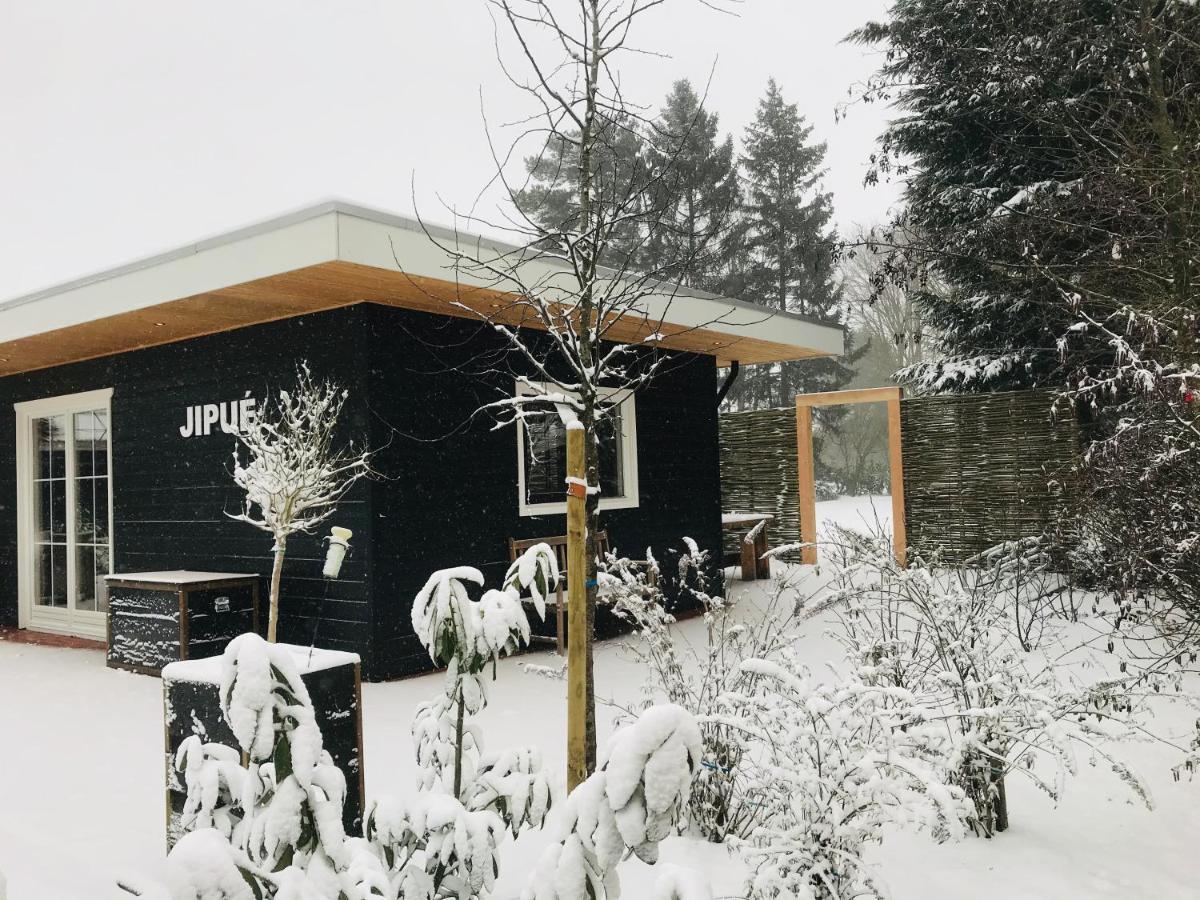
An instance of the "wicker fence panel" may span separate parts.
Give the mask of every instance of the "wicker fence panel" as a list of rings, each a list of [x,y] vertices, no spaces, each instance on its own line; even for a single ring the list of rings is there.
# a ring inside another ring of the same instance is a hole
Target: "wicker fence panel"
[[[909,548],[920,554],[939,549],[948,561],[960,561],[1002,541],[1039,534],[1051,525],[1069,487],[1080,456],[1080,431],[1073,415],[1051,416],[1051,397],[1043,392],[1025,391],[982,395],[944,396],[907,399],[901,404],[906,513]]]
[[[723,510],[730,511],[768,513],[776,516],[769,526],[769,536],[772,546],[799,541],[798,471],[795,408],[782,408],[726,413],[720,415],[720,449]]]
[[[1043,392],[1025,391],[982,395],[944,396],[906,399],[901,403],[902,437],[908,546],[917,553],[939,549],[947,561],[960,561],[1003,541],[1038,534],[1050,525],[1071,484],[1079,459],[1081,441],[1077,421],[1070,415],[1050,417],[1051,397]],[[720,423],[722,498],[724,510],[773,513],[770,535],[772,545],[799,541],[798,477],[794,407],[721,414]]]

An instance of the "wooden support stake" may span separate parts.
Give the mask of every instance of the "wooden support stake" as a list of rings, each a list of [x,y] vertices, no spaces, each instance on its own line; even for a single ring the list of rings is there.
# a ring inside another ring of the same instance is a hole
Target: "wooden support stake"
[[[801,553],[801,563],[811,565],[817,563],[817,527],[815,481],[811,407],[800,402],[798,397],[796,412],[797,449],[798,467],[798,487],[800,514],[800,537],[802,542],[812,545],[804,548]]]
[[[887,400],[890,487],[894,551],[898,563],[902,568],[907,566],[906,523],[902,443],[900,397]]]
[[[587,778],[586,753],[587,678],[587,645],[590,639],[587,628],[586,591],[587,564],[586,492],[577,487],[586,483],[585,434],[582,428],[570,426],[567,430],[567,563],[568,599],[567,681],[568,685],[567,712],[567,788],[572,790]]]

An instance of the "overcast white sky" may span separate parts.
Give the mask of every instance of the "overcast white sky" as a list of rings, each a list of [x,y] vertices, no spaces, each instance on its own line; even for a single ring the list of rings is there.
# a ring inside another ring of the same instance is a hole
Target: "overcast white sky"
[[[335,197],[399,213],[412,213],[414,185],[421,214],[433,221],[450,220],[443,203],[469,207],[492,173],[479,100],[494,124],[532,110],[499,75],[485,0],[204,0],[0,0],[0,299],[11,297]],[[835,124],[834,107],[875,68],[876,56],[838,42],[852,27],[881,15],[887,0],[744,0],[737,18],[716,14],[689,0],[672,0],[644,32],[640,43],[671,54],[671,59],[641,59],[626,75],[626,93],[657,108],[673,80],[688,76],[701,88],[713,71],[708,103],[736,139],[751,117],[768,77],[773,75],[829,145],[827,181],[841,226],[881,219],[897,193],[891,186],[863,189],[860,182],[886,110],[856,105],[847,120]]]

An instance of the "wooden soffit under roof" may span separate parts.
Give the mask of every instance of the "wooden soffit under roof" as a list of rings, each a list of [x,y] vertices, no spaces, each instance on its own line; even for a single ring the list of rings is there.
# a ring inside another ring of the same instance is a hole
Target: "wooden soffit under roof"
[[[472,284],[454,270],[444,249],[450,240],[479,249],[478,238],[439,230],[433,233],[410,220],[336,203],[330,203],[96,276],[0,304],[0,376],[66,364],[359,303],[371,303],[478,320],[482,314],[509,324],[538,328],[541,324],[491,285]],[[642,315],[624,317],[612,325],[609,336],[616,341],[639,342],[653,335],[659,346],[715,356],[721,362],[762,363],[841,354],[843,345],[842,330],[710,295],[678,293],[649,301]],[[556,275],[541,259],[530,264]]]

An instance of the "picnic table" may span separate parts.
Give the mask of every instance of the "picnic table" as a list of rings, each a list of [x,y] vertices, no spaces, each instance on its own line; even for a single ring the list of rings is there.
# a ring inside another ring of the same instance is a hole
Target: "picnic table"
[[[739,550],[726,554],[725,565],[741,565],[742,580],[754,580],[762,578],[770,578],[770,568],[769,559],[765,557],[768,549],[767,523],[773,519],[773,515],[748,512],[730,512],[722,514],[722,524],[723,530],[741,535]]]

